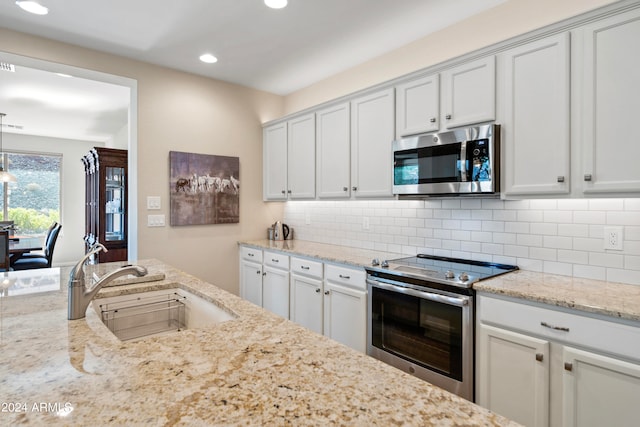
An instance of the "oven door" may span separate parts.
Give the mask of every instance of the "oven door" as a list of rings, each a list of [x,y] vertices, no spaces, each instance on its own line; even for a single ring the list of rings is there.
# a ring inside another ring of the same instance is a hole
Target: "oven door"
[[[371,356],[467,399],[473,402],[473,297],[440,291],[420,290],[405,286],[401,283],[380,279],[373,280],[367,279],[369,290],[369,311],[367,351]]]

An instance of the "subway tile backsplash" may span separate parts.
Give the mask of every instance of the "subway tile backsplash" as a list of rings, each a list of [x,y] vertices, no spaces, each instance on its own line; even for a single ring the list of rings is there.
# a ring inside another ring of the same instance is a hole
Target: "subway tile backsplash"
[[[295,229],[295,239],[412,255],[423,253],[505,263],[518,265],[521,269],[640,285],[640,199],[587,199],[506,201],[497,199],[474,199],[461,199],[354,201],[304,201],[286,202],[283,221]],[[604,250],[604,230],[604,226],[623,226],[623,250]]]

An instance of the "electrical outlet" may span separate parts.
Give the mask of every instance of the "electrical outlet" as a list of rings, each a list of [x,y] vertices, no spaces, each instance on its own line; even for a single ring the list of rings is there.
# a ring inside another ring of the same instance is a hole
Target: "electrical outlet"
[[[613,227],[604,227],[604,249],[615,250],[623,250],[623,227],[617,226]]]
[[[370,228],[370,224],[369,217],[363,217],[362,228],[365,230],[369,230]]]

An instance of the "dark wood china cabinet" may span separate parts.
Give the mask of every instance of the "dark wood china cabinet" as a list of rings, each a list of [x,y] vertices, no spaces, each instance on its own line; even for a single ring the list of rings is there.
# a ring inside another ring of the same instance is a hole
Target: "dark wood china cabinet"
[[[100,251],[96,261],[100,263],[127,260],[127,181],[128,175],[127,164],[128,154],[127,150],[94,147],[82,159],[85,170],[85,244],[87,249],[97,242],[101,243],[107,248],[108,252]]]

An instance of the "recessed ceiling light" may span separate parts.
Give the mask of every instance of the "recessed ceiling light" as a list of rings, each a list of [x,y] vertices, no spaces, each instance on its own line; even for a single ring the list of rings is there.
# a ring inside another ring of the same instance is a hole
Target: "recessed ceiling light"
[[[15,2],[19,7],[28,12],[39,15],[44,15],[48,14],[49,10],[48,8],[42,5],[35,1],[23,1],[19,0]]]
[[[269,7],[275,9],[279,9],[283,8],[287,6],[288,2],[287,0],[264,0],[264,3]]]
[[[204,54],[199,57],[199,58],[202,62],[209,63],[216,63],[218,60],[214,55],[210,54]]]

